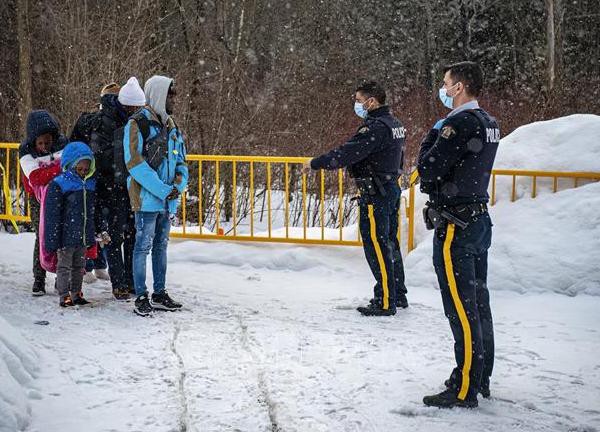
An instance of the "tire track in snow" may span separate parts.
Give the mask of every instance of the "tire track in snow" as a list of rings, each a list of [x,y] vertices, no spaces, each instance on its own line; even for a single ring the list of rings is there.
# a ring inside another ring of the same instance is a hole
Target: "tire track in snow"
[[[187,376],[184,361],[177,349],[177,342],[180,331],[180,325],[176,322],[175,325],[174,332],[170,342],[170,349],[177,359],[179,368],[178,389],[179,394],[180,394],[182,411],[179,420],[179,432],[186,432],[191,429],[189,427],[188,402],[185,393],[185,381]]]
[[[249,353],[255,364],[257,369],[257,373],[258,387],[261,394],[261,398],[259,401],[267,410],[272,432],[282,432],[282,430],[277,419],[275,404],[270,395],[266,382],[264,369],[260,365],[260,360],[255,352],[251,347],[247,329],[247,325],[244,321],[242,315],[238,314],[236,315],[241,331],[241,339],[242,347]]]

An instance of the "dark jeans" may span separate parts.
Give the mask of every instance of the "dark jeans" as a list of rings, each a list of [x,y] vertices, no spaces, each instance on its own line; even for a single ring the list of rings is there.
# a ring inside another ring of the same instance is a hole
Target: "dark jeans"
[[[476,217],[464,230],[451,224],[436,230],[434,237],[433,261],[440,287],[445,313],[449,320],[454,339],[456,366],[452,374],[452,385],[458,392],[458,397],[463,400],[475,398],[482,381],[488,382],[492,373],[494,358],[494,340],[493,325],[487,281],[487,258],[492,236],[492,223],[488,213]]]
[[[366,259],[376,280],[376,284],[374,288],[374,297],[380,301],[384,309],[395,309],[397,294],[406,292],[403,264],[398,237],[398,215],[401,191],[396,182],[389,182],[384,185],[386,192],[385,196],[379,193],[373,195],[361,194],[360,203],[360,218],[359,225]]]
[[[134,286],[133,279],[133,253],[135,242],[135,224],[134,213],[129,210],[129,205],[125,208],[107,208],[107,217],[109,225],[108,232],[111,238],[111,242],[104,247],[108,264],[108,271],[110,276],[113,289],[124,288],[130,288]]]
[[[34,196],[29,196],[29,201],[30,211],[32,223],[35,233],[35,242],[33,254],[33,267],[32,269],[34,278],[36,281],[45,282],[46,275],[46,271],[41,267],[40,259],[39,236],[40,212],[40,204]]]
[[[56,289],[63,300],[70,290],[74,298],[81,290],[83,279],[83,273],[85,262],[85,258],[86,246],[80,246],[78,247],[71,247],[60,249],[57,253],[58,257]]]

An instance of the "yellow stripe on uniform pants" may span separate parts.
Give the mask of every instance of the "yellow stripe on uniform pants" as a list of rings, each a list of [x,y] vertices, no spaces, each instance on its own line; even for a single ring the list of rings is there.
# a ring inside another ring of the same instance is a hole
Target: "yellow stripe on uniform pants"
[[[379,264],[382,282],[383,294],[383,309],[389,309],[389,294],[387,272],[380,245],[377,239],[376,230],[376,223],[374,215],[374,210],[373,205],[368,205],[368,215],[370,223],[370,236],[375,249],[376,256]]]
[[[470,327],[464,308],[460,300],[458,293],[451,256],[451,246],[454,236],[455,228],[455,224],[449,224],[447,228],[446,237],[443,248],[443,253],[446,275],[452,299],[456,308],[463,331],[464,347],[464,359],[462,371],[462,384],[458,395],[458,399],[465,400],[468,391],[470,382],[470,370],[472,362],[472,339]]]

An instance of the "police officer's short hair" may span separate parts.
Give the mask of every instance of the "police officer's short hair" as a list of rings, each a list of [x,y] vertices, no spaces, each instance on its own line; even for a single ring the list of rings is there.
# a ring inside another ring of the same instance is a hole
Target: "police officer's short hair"
[[[455,83],[461,81],[464,85],[468,95],[478,97],[483,87],[483,74],[479,64],[469,61],[465,61],[445,66],[443,72],[444,74],[449,71],[451,76]]]
[[[374,81],[362,81],[358,86],[354,92],[360,92],[368,97],[373,97],[381,104],[385,104],[386,100],[386,93],[383,87]]]

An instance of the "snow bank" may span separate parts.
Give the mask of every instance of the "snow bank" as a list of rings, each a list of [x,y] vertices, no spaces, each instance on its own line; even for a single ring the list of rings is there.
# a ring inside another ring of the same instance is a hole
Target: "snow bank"
[[[0,432],[13,432],[25,430],[29,423],[31,413],[29,399],[40,397],[32,385],[37,369],[37,359],[35,354],[25,342],[22,336],[5,320],[0,315]]]
[[[559,193],[552,194],[552,180],[538,179],[536,199],[531,198],[531,178],[517,178],[516,202],[510,202],[512,177],[498,177],[496,190],[497,204],[490,210],[495,227],[490,257],[489,284],[492,289],[521,292],[548,291],[569,295],[588,294],[600,296],[600,203],[600,184],[581,181],[584,185],[574,190],[572,180],[559,180]],[[557,171],[600,171],[600,116],[583,114],[578,114],[547,121],[538,122],[523,126],[501,140],[494,168]],[[415,238],[418,246],[406,259],[409,284],[418,286],[425,285],[438,287],[431,261],[432,233],[426,230],[420,214],[426,200],[426,195],[416,193],[416,209]]]
[[[574,189],[566,190],[553,195],[547,195],[533,199],[524,198],[514,203],[502,203],[492,208],[491,215],[495,226],[489,260],[489,287],[494,290],[508,290],[522,293],[549,291],[573,296],[579,294],[600,295],[600,182]],[[406,262],[408,283],[413,286],[437,286],[431,262],[432,246],[432,236],[430,232],[412,253],[408,255]]]
[[[241,243],[222,241],[215,241],[210,243],[210,247],[199,247],[198,241],[187,241],[175,246],[169,256],[169,263],[187,262],[200,265],[213,264],[250,269],[263,269],[277,271],[293,271],[297,272],[308,271],[318,268],[323,268],[329,271],[344,271],[346,266],[336,256],[325,260],[322,255],[315,253],[315,248],[326,248],[326,246],[310,246],[267,244]],[[355,253],[355,248],[346,248],[346,256]],[[320,229],[308,229],[313,233]]]
[[[577,114],[546,121],[536,122],[520,127],[501,140],[496,159],[495,168],[502,169],[518,169],[564,171],[589,171],[600,172],[600,116],[589,114]]]

